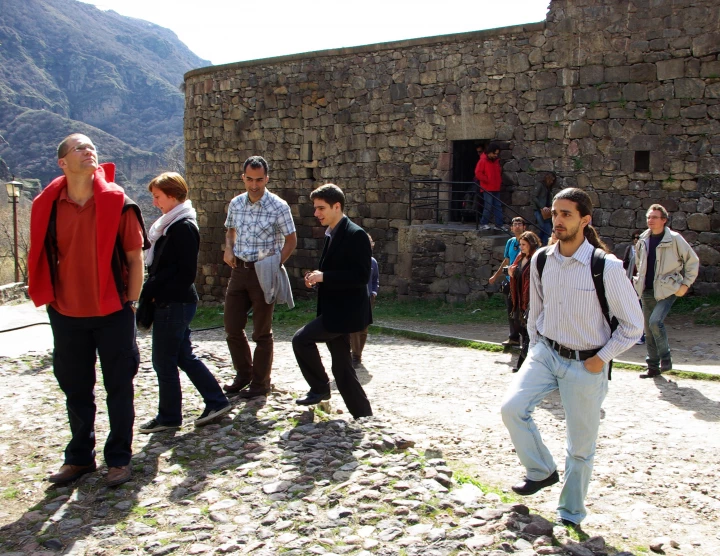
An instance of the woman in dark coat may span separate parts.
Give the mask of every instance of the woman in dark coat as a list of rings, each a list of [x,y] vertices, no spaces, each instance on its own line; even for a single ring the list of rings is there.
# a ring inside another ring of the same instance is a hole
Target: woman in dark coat
[[[141,294],[142,304],[151,301],[155,304],[152,335],[152,362],[158,378],[159,392],[159,407],[157,415],[139,428],[139,433],[151,433],[180,427],[182,423],[182,395],[178,367],[184,371],[205,401],[205,409],[195,421],[195,426],[202,426],[217,420],[231,409],[231,405],[212,374],[201,360],[193,353],[189,326],[196,312],[198,297],[194,284],[196,275],[199,247],[199,233],[195,211],[187,197],[188,187],[181,175],[174,172],[166,172],[153,179],[148,187],[153,196],[154,204],[163,214],[152,226],[148,235],[152,246],[147,253],[148,277]]]
[[[513,308],[513,314],[520,323],[521,349],[517,364],[513,367],[512,372],[517,372],[525,359],[528,351],[529,337],[527,327],[527,317],[529,305],[530,263],[532,256],[541,244],[538,236],[534,232],[526,231],[519,237],[520,252],[513,263],[508,269],[510,280],[510,289]]]

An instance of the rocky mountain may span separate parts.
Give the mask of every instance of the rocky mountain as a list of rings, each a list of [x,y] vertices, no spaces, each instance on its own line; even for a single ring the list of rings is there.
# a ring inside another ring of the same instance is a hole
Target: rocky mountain
[[[119,169],[118,183],[144,188],[149,178],[182,162],[182,127],[184,95],[180,88],[186,70],[211,64],[195,55],[169,30],[148,22],[124,16],[73,0],[0,0],[0,170],[20,177],[38,179],[44,184],[58,174],[55,149],[64,136],[77,131],[88,134],[98,146],[101,161],[114,161]]]

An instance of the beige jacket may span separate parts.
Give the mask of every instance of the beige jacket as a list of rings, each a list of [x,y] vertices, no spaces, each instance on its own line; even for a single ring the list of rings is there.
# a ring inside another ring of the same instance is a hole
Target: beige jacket
[[[697,277],[699,269],[699,259],[697,255],[684,238],[678,233],[666,226],[664,234],[656,250],[656,259],[653,286],[655,298],[659,301],[675,294],[682,285],[691,286]],[[649,229],[641,235],[636,247],[635,259],[637,268],[637,274],[634,279],[635,289],[640,297],[643,293],[647,268],[649,241],[651,233]]]

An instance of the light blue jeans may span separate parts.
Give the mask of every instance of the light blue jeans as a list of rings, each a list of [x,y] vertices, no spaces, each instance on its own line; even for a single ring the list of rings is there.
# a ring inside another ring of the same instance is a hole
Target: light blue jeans
[[[560,357],[542,338],[531,350],[511,385],[502,404],[501,413],[521,463],[525,466],[527,479],[537,481],[544,480],[558,468],[544,443],[532,417],[535,407],[551,392],[559,390],[566,417],[567,441],[564,480],[558,506],[559,517],[579,524],[587,515],[584,503],[592,471],[600,418],[600,409],[608,390],[608,365],[604,366],[601,373],[592,373],[585,369],[583,362]]]
[[[491,217],[491,213],[494,212],[495,225],[500,228],[503,224],[503,219],[502,206],[499,198],[500,192],[496,191],[497,192],[483,192],[484,203],[484,207],[481,219],[481,225],[487,225],[489,222]]]
[[[641,303],[643,311],[647,353],[646,362],[649,369],[654,369],[659,370],[662,361],[669,361],[671,357],[668,339],[664,321],[677,298],[674,294],[662,300],[657,301],[654,296],[654,291],[651,289],[643,291]]]

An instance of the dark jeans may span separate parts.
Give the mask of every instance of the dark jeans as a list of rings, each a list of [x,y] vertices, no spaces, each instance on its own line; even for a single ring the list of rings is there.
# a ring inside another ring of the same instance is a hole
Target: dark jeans
[[[349,338],[351,346],[351,354],[354,359],[361,360],[362,354],[368,335],[368,326],[365,329],[359,332],[350,333]],[[371,308],[374,308],[375,300],[375,296],[370,295],[370,300]]]
[[[662,361],[669,362],[671,359],[670,349],[664,321],[677,298],[674,294],[658,302],[655,298],[653,289],[643,291],[641,302],[643,311],[646,344],[647,352],[646,363],[650,369],[659,369]]]
[[[552,232],[552,219],[545,220],[539,210],[535,210],[534,213],[537,225],[539,229],[539,234],[541,241],[542,245],[546,245],[549,239]]]
[[[224,320],[227,343],[237,376],[242,381],[251,381],[249,390],[260,393],[269,393],[271,385],[270,379],[273,356],[273,344],[272,321],[274,304],[267,304],[254,267],[246,268],[238,258],[238,266],[233,269],[226,293],[225,303]],[[252,338],[256,345],[254,353],[252,356],[245,329],[251,307],[253,311],[253,331]]]
[[[484,225],[488,224],[491,217],[491,212],[494,212],[494,219],[497,227],[501,227],[503,224],[503,219],[502,206],[499,198],[500,192],[496,191],[497,192],[483,192],[484,202],[484,207],[481,220],[481,224]]]
[[[95,455],[95,434],[94,429],[96,410],[94,391],[96,381],[95,364],[99,355],[105,389],[107,393],[107,407],[110,430],[104,449],[104,457],[109,468],[130,464],[134,417],[134,394],[133,379],[137,372],[139,364],[134,313],[128,303],[119,311],[103,317],[66,317],[48,305],[48,312],[54,337],[53,365],[56,378],[66,397],[66,404],[72,437],[65,450],[65,464],[88,465],[93,462]]]
[[[513,315],[513,307],[512,298],[510,294],[503,294],[505,299],[507,312],[508,315],[509,333],[508,339],[520,341],[520,322]]]
[[[227,406],[228,401],[215,378],[205,365],[193,352],[190,337],[191,332],[189,325],[196,313],[196,303],[170,303],[156,308],[153,324],[152,337],[152,362],[158,378],[159,394],[159,407],[157,417],[158,423],[170,426],[182,424],[182,394],[178,367],[183,370],[201,395],[207,408],[214,410]]]
[[[299,366],[312,392],[321,394],[330,392],[329,379],[322,362],[317,346],[317,342],[325,342],[331,354],[332,362],[332,370],[338,390],[352,416],[356,418],[372,415],[371,407],[363,388],[352,365],[350,347],[349,334],[328,332],[323,325],[322,317],[318,317],[297,331],[292,340],[293,349]]]

